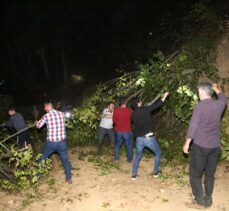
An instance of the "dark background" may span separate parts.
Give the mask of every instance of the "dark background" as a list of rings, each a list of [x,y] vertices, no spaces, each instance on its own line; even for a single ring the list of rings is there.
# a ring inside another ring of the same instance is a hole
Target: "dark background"
[[[63,98],[68,99],[77,98],[83,90],[99,81],[107,80],[118,75],[117,68],[127,71],[131,71],[136,69],[134,63],[136,60],[142,62],[146,61],[148,57],[158,50],[162,50],[166,55],[176,49],[174,37],[180,32],[181,27],[178,22],[189,11],[191,6],[198,1],[186,0],[179,1],[171,0],[139,1],[135,0],[121,1],[104,1],[100,0],[88,1],[40,1],[42,0],[26,1],[2,1],[1,6],[0,37],[0,78],[6,82],[1,87],[2,94],[12,94],[17,104],[38,103],[45,97]],[[72,83],[72,76],[76,74],[84,77],[84,81],[82,85]],[[210,4],[215,1],[204,1]]]

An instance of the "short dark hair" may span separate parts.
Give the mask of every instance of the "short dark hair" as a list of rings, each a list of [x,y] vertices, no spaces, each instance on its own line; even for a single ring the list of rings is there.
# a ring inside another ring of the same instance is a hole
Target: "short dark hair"
[[[109,101],[107,105],[114,104],[114,105],[116,104],[112,101],[110,101],[110,103]]]
[[[123,105],[127,103],[126,101],[127,101],[126,97],[123,97],[123,96],[119,98],[119,101],[120,105]]]
[[[49,99],[48,99],[46,100],[45,100],[44,104],[52,104],[50,105],[54,106],[54,104],[53,100]]]
[[[140,100],[139,98],[134,98],[131,103],[132,110],[133,108],[135,110],[138,106],[138,102],[139,104]]]
[[[8,107],[8,111],[15,111],[16,110],[14,105],[12,105]]]

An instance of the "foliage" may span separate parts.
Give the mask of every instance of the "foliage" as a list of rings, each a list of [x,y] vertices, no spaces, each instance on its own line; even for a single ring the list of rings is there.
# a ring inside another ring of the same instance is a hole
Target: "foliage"
[[[79,107],[74,110],[74,115],[68,126],[72,129],[71,137],[74,137],[74,143],[87,144],[96,142],[97,130],[99,123],[101,111],[107,106],[107,102],[111,101],[118,102],[119,96],[126,96],[127,98],[138,97],[146,104],[151,101],[158,95],[166,91],[170,91],[170,97],[166,102],[164,107],[158,112],[156,116],[160,123],[160,127],[156,127],[156,133],[160,135],[159,139],[163,136],[161,146],[165,149],[167,160],[172,160],[177,157],[177,149],[181,150],[182,142],[176,141],[184,138],[184,134],[191,117],[193,109],[197,102],[197,84],[200,78],[217,83],[219,79],[215,65],[216,53],[216,48],[223,26],[220,16],[216,13],[212,12],[211,8],[201,3],[198,3],[194,5],[186,16],[179,20],[182,30],[174,36],[178,39],[185,37],[182,42],[177,43],[178,49],[173,53],[167,56],[159,51],[150,56],[147,63],[135,63],[135,71],[127,72],[124,70],[119,70],[122,75],[114,79],[98,85],[95,90],[94,94],[88,97]],[[228,149],[226,141],[228,139],[224,132],[223,139],[223,158],[227,158]],[[129,107],[131,104],[131,100],[129,100]]]
[[[181,102],[178,107],[177,105],[175,108],[176,115],[181,119],[187,123],[187,120],[189,120],[191,116],[191,113],[194,107],[197,103],[198,99],[197,95],[193,93],[193,91],[188,87],[184,85],[185,86],[182,86],[177,89],[177,92],[180,96]],[[189,106],[186,106],[187,102],[189,102]]]
[[[137,64],[138,70],[134,72],[127,73],[111,81],[99,85],[94,94],[85,100],[83,102],[79,108],[74,109],[73,115],[74,113],[73,119],[69,122],[68,126],[73,129],[78,135],[78,139],[74,139],[77,143],[90,143],[96,140],[97,128],[99,124],[100,114],[102,110],[106,107],[107,102],[111,101],[118,102],[119,97],[122,95],[129,97],[136,94],[140,97],[142,101],[146,103],[151,101],[156,96],[168,90],[171,94],[171,96],[160,113],[159,118],[163,119],[162,114],[169,113],[171,114],[170,118],[177,118],[177,121],[188,123],[191,116],[192,110],[197,101],[196,91],[197,79],[201,74],[205,74],[209,78],[215,80],[216,76],[216,72],[212,72],[214,63],[208,63],[208,60],[203,60],[203,56],[197,56],[193,48],[194,53],[190,54],[189,50],[182,50],[178,55],[171,57],[167,57],[162,54],[162,52],[158,52],[152,56],[146,64]],[[195,70],[189,74],[190,69],[194,69]],[[201,55],[206,53],[206,51],[202,51]],[[201,63],[200,68],[196,65]],[[204,65],[205,69],[198,69],[203,67]],[[196,60],[192,60],[194,56]],[[177,132],[179,132],[180,128],[178,128]],[[131,103],[130,99],[129,106]],[[166,125],[167,120],[165,120]]]
[[[175,140],[171,141],[170,139],[170,141],[162,139],[159,139],[158,141],[161,147],[162,153],[162,165],[168,166],[169,165],[174,166],[187,161],[183,154],[182,150],[181,150],[183,145],[183,141],[179,140]]]
[[[222,149],[222,153],[221,158],[225,160],[229,161],[229,126],[228,128],[229,124],[229,113],[228,108],[223,118],[221,133],[221,139]]]
[[[111,172],[112,169],[119,169],[119,168],[118,164],[115,163],[111,160],[103,159],[105,158],[101,157],[98,153],[91,151],[93,152],[86,153],[81,151],[78,157],[79,160],[85,160],[87,158],[88,161],[91,162],[97,167],[101,170],[101,176],[107,175],[107,174]],[[111,151],[107,151],[105,152],[107,156],[111,156]]]
[[[15,190],[22,190],[30,188],[35,188],[38,186],[40,177],[39,175],[43,174],[47,174],[51,168],[51,161],[48,159],[39,163],[38,162],[39,159],[41,155],[39,155],[35,157],[32,152],[31,150],[20,151],[16,150],[12,145],[10,152],[7,156],[5,155],[1,157],[0,172],[0,188],[10,191]]]

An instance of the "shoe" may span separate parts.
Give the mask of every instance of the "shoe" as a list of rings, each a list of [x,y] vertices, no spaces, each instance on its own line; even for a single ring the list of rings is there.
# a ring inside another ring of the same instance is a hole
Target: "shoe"
[[[72,184],[72,179],[66,179],[66,182],[70,184]]]
[[[153,177],[157,178],[162,175],[162,171],[161,170],[157,171],[159,172],[153,173]]]
[[[212,203],[212,198],[206,198],[205,201],[205,207],[207,208],[211,207]]]
[[[139,176],[137,175],[132,175],[131,180],[135,181],[135,179],[136,181]]]
[[[202,204],[197,203],[194,199],[192,202],[186,202],[185,205],[186,206],[190,208],[204,210],[205,208],[204,204],[200,203]]]

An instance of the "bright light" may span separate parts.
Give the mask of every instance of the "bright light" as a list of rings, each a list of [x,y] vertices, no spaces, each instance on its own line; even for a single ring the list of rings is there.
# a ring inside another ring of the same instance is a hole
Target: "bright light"
[[[66,113],[65,111],[65,116],[66,118],[70,118],[71,116],[71,112],[67,111]]]

